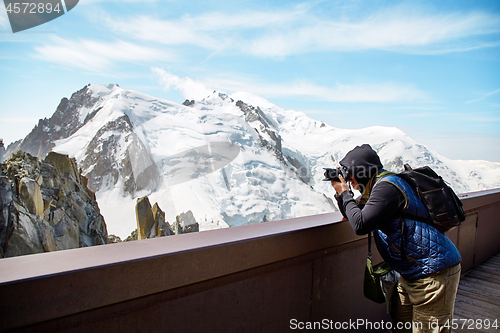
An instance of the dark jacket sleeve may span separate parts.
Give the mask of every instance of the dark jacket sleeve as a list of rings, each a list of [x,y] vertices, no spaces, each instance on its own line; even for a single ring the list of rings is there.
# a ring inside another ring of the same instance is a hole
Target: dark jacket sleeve
[[[373,189],[368,200],[362,209],[358,206],[351,192],[345,190],[340,196],[339,203],[342,202],[344,215],[349,221],[356,234],[361,235],[367,234],[373,230],[382,228],[384,223],[393,219],[395,215],[399,214],[404,207],[405,203],[405,199],[402,193],[393,185],[387,182],[379,182]]]
[[[342,196],[337,193],[336,192],[334,196],[336,200],[337,201],[339,210],[345,219],[349,219],[348,218],[345,212],[344,205],[343,201]],[[353,193],[351,192],[350,191],[351,196],[349,197],[353,197]]]

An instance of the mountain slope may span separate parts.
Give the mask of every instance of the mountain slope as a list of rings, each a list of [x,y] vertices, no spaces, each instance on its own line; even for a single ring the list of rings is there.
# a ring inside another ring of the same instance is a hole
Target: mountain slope
[[[92,84],[75,93],[69,100],[63,99],[52,117],[41,121],[24,140],[9,146],[8,153],[20,148],[42,159],[49,149],[75,157],[89,181],[89,188],[96,191],[98,202],[107,224],[109,233],[125,237],[135,228],[135,199],[146,194],[164,210],[168,221],[174,221],[176,215],[191,210],[199,223],[201,230],[310,215],[336,210],[331,185],[323,180],[323,167],[334,167],[345,154],[357,145],[368,143],[378,152],[385,167],[398,173],[406,162],[413,167],[428,165],[445,178],[458,193],[496,187],[500,187],[500,164],[482,161],[452,161],[420,145],[397,128],[373,127],[356,130],[338,129],[307,117],[304,113],[283,109],[257,96],[246,93],[237,93],[230,96],[217,92],[200,101],[189,101],[179,104],[113,85],[104,86]]]

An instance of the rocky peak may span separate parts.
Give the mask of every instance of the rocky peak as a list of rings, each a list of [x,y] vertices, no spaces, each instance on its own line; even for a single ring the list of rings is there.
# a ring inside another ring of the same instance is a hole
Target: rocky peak
[[[5,152],[5,147],[3,141],[3,139],[0,139],[0,163],[2,163],[4,158]]]
[[[112,188],[122,179],[122,189],[123,193],[133,195],[138,191],[145,189],[155,190],[160,183],[160,174],[157,166],[154,162],[147,148],[134,132],[132,124],[128,116],[126,114],[114,120],[109,122],[98,131],[86,148],[86,153],[84,158],[81,162],[82,169],[89,180],[89,188],[96,192],[103,189]]]
[[[186,106],[191,106],[195,105],[196,102],[194,100],[190,100],[186,99],[182,104]]]
[[[123,194],[134,196],[135,192],[144,189],[155,190],[160,182],[160,174],[147,148],[134,131],[134,127],[128,115],[124,113],[123,115],[103,123],[101,128],[92,134],[90,142],[81,149],[86,153],[79,162],[84,174],[89,181],[88,186],[92,191],[111,188],[121,181]],[[88,85],[73,94],[70,99],[63,98],[56,110],[50,119],[40,119],[39,123],[25,139],[8,146],[7,154],[23,151],[42,159],[53,150],[56,141],[67,138],[75,133],[93,119],[103,108],[112,94],[123,91],[117,84],[111,84],[106,86]],[[79,172],[73,176],[79,178]]]
[[[61,139],[69,137],[77,131],[97,113],[98,109],[91,110],[83,121],[80,118],[80,112],[81,108],[93,109],[101,98],[93,95],[88,85],[84,88],[72,94],[71,99],[63,98],[51,118],[40,119],[38,123],[24,140],[13,143],[7,148],[7,154],[15,153],[20,150],[42,159],[51,151],[55,141]]]
[[[79,171],[75,160],[65,155],[52,152],[42,161],[27,153],[20,152],[13,155],[0,167],[0,251],[1,257],[8,257],[104,244],[108,243],[106,224],[97,204],[94,192],[88,189],[86,185],[86,180]]]
[[[266,116],[259,107],[255,107],[251,105],[247,104],[240,100],[236,101],[236,106],[244,113],[245,117],[245,121],[251,123],[249,122],[259,121],[262,125],[262,126],[267,128],[272,126],[272,123]]]
[[[156,202],[152,208],[150,203],[149,198],[146,196],[137,199],[136,207],[137,229],[135,232],[138,240],[150,238],[167,236],[186,233],[195,232],[199,232],[199,225],[190,210],[177,216],[175,221],[172,225],[167,221],[165,219],[165,214]],[[128,240],[134,240],[134,233],[127,239]]]
[[[191,210],[188,211],[180,214],[181,215],[176,216],[176,220],[173,225],[173,229],[176,235],[177,234],[187,233],[194,232],[198,232],[199,230],[199,224],[197,223]]]
[[[310,171],[297,159],[284,153],[282,149],[282,138],[273,122],[265,114],[259,107],[255,107],[240,100],[238,100],[235,105],[245,114],[245,121],[252,124],[258,135],[260,145],[273,153],[277,160],[286,168],[292,172],[302,181],[307,184],[310,182]]]

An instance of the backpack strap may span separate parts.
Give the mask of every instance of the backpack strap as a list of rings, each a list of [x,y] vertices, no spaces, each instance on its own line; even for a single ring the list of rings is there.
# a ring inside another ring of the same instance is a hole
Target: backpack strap
[[[371,230],[368,234],[368,258],[371,258],[372,253],[371,252],[371,240],[372,232]]]
[[[402,260],[406,260],[405,248],[404,235],[405,229],[405,225],[403,217],[406,215],[402,213],[404,212],[400,212],[399,219],[400,219],[401,229],[401,244],[400,249]],[[377,175],[375,184],[382,180],[385,177],[391,175],[396,175],[395,173],[388,171],[384,170]],[[394,183],[390,181],[386,181],[389,183],[393,185],[402,193],[405,198],[406,203],[408,200],[405,193],[404,192],[399,186]],[[369,256],[371,256],[371,233],[370,231],[368,238],[369,244],[368,246]],[[371,191],[370,187],[370,192],[368,192],[368,197]]]
[[[383,171],[379,173],[376,177],[380,179],[384,177],[385,176],[395,174],[395,173],[390,171],[384,170]]]
[[[382,171],[370,179],[366,186],[361,198],[357,201],[359,205],[363,205],[367,202],[373,188],[380,180],[386,176],[390,175],[395,173],[386,170],[382,170]]]
[[[405,260],[407,258],[405,252],[405,243],[404,239],[405,225],[404,220],[400,214],[401,233],[401,247],[400,245],[401,256],[402,260]]]
[[[371,193],[372,188],[383,178],[390,175],[395,174],[395,173],[386,170],[382,170],[382,171],[372,178],[368,183],[363,194],[358,203],[364,205],[367,201]],[[371,230],[368,234],[368,258],[371,258],[372,253],[371,252],[371,242],[372,232]]]

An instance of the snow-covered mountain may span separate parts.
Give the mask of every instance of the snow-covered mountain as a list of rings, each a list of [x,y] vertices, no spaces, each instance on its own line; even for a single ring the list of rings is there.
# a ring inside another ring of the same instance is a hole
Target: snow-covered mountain
[[[450,160],[417,143],[398,128],[376,127],[354,130],[339,129],[310,118],[301,112],[283,109],[257,96],[246,93],[238,93],[228,96],[217,91],[200,101],[186,101],[180,104],[116,86],[90,84],[74,94],[69,100],[64,98],[51,118],[42,120],[26,138],[9,146],[6,155],[20,149],[42,158],[51,150],[75,157],[84,174],[89,178],[89,188],[95,191],[110,234],[126,237],[136,228],[135,203],[137,198],[147,195],[165,211],[167,221],[174,221],[176,216],[191,209],[202,230],[317,214],[336,210],[331,185],[323,180],[323,167],[335,167],[340,159],[355,146],[368,143],[378,152],[386,169],[399,172],[407,162],[413,167],[428,165],[443,177],[459,193],[500,187],[500,162]]]

